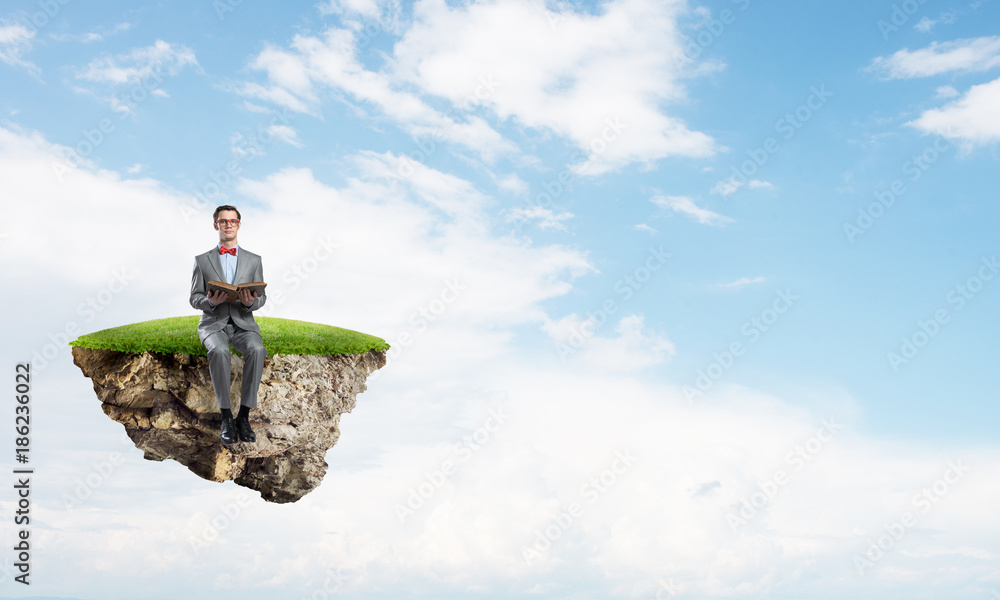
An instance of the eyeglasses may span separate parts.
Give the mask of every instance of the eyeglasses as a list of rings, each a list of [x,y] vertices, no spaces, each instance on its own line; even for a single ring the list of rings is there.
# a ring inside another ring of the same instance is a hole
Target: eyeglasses
[[[230,225],[234,226],[239,225],[240,219],[218,219],[216,222],[221,225],[224,226]]]

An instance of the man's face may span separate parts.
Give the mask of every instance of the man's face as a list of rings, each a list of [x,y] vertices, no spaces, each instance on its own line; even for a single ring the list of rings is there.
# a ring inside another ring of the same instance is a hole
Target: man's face
[[[236,239],[238,230],[240,226],[236,211],[227,210],[219,211],[214,227],[219,233],[220,242],[228,242]]]

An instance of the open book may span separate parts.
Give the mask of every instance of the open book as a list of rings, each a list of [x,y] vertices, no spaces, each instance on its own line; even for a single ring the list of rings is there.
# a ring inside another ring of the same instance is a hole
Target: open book
[[[210,294],[216,290],[220,290],[228,294],[227,302],[239,302],[238,291],[242,289],[249,289],[251,293],[256,292],[258,297],[262,295],[267,284],[263,282],[253,282],[234,285],[224,282],[216,280],[209,280],[206,285],[206,295]]]

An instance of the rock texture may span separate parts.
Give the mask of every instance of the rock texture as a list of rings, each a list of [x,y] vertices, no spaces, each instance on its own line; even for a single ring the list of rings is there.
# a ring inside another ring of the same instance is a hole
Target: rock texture
[[[386,364],[385,350],[371,350],[363,354],[335,355],[269,355],[264,364],[257,407],[251,411],[251,423],[258,441],[224,446],[220,441],[220,414],[210,378],[207,358],[185,354],[130,353],[72,347],[74,362],[92,382],[105,414],[124,425],[128,436],[149,460],[175,459],[203,478],[214,481],[234,480],[236,484],[259,491],[264,500],[278,503],[295,502],[320,484],[328,468],[324,453],[338,441],[340,414],[353,410],[357,394],[366,390],[366,377]],[[234,410],[238,408],[243,358],[233,353],[231,394]]]

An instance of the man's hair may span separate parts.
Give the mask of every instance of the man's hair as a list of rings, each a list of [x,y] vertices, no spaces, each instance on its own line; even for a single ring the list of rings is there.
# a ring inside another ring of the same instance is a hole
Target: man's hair
[[[235,206],[229,205],[223,205],[216,208],[213,214],[213,223],[218,220],[218,215],[220,212],[225,210],[234,211],[237,213],[237,219],[241,220],[241,216],[239,210]]]

